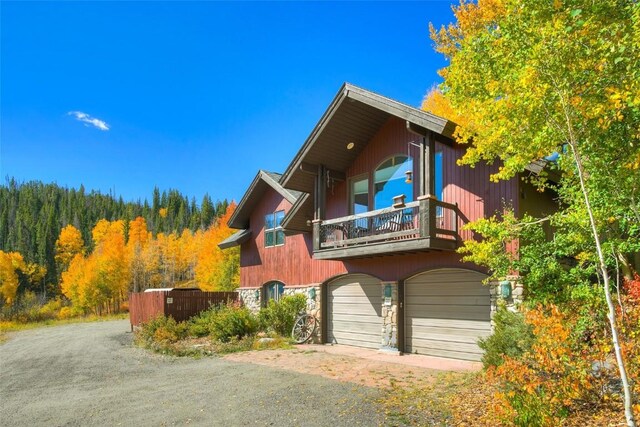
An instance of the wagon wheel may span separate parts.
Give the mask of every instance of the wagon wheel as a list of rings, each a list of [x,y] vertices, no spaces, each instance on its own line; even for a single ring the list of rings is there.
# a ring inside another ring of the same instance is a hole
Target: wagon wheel
[[[314,316],[307,314],[303,314],[297,318],[292,330],[292,337],[297,344],[302,344],[308,341],[313,335],[315,331],[317,326],[317,322]]]

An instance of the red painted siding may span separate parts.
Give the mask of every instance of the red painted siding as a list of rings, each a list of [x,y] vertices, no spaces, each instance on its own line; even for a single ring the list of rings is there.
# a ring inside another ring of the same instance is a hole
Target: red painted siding
[[[264,248],[264,215],[282,209],[289,210],[291,205],[276,192],[271,190],[265,194],[252,215],[250,221],[253,238],[241,247],[241,287],[258,287],[271,280],[278,280],[290,286],[323,282],[332,277],[347,273],[366,273],[387,281],[401,280],[426,269],[441,267],[463,267],[480,270],[477,266],[460,264],[460,256],[452,252],[435,252],[401,255],[393,255],[347,261],[312,260],[312,236],[308,234],[288,235],[284,246]],[[462,156],[464,148],[455,148],[437,143],[437,150],[443,151],[443,183],[444,201],[458,204],[465,222],[492,215],[497,211],[501,211],[504,203],[518,205],[516,180],[497,183],[490,183],[488,175],[497,170],[497,166],[478,165],[474,168],[457,166],[456,161]],[[407,154],[407,141],[413,141],[419,138],[406,130],[404,121],[392,117],[363,150],[346,173],[348,179],[373,170],[385,159],[395,154]],[[348,215],[348,186],[347,182],[336,182],[327,192],[327,219]],[[412,147],[411,155],[417,158],[417,148]],[[471,238],[470,232],[462,232],[463,238]],[[417,181],[413,189],[419,188]]]

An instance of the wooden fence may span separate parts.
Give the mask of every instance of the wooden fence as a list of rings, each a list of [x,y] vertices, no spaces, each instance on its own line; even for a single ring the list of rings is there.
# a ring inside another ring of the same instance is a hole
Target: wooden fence
[[[213,306],[238,300],[238,292],[204,292],[197,290],[169,290],[165,291],[132,293],[129,294],[129,310],[131,327],[137,326],[161,315],[173,317],[177,321],[183,321]]]

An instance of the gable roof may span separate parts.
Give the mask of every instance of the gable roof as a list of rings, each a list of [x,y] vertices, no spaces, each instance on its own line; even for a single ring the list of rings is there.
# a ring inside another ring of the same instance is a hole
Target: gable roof
[[[284,187],[312,194],[314,185],[314,175],[301,170],[303,164],[316,165],[326,165],[335,170],[344,172],[387,120],[391,117],[399,117],[418,129],[429,130],[451,139],[456,124],[445,119],[345,82],[285,172],[280,182]],[[354,147],[349,150],[345,147],[353,141]]]
[[[235,210],[228,223],[231,228],[240,229],[247,229],[249,226],[249,219],[252,213],[260,199],[260,197],[266,190],[270,188],[276,191],[292,204],[295,204],[298,199],[303,193],[293,190],[285,189],[280,183],[282,175],[277,173],[260,170],[245,193]]]

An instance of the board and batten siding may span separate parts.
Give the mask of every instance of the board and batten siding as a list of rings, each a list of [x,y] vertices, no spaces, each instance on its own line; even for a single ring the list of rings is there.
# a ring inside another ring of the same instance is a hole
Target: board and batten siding
[[[282,281],[286,286],[306,285],[314,283],[322,283],[333,277],[348,273],[360,273],[369,274],[386,281],[395,281],[426,269],[438,267],[456,267],[461,265],[459,255],[453,252],[437,252],[421,253],[340,261],[312,259],[312,236],[308,234],[299,234],[286,237],[284,246],[264,248],[264,216],[268,213],[283,209],[289,211],[291,204],[274,190],[269,189],[263,196],[250,218],[250,227],[253,237],[241,246],[241,258],[240,283],[241,287],[258,287],[272,280]],[[478,267],[466,263],[467,267],[473,269]]]
[[[490,182],[490,175],[498,171],[498,166],[479,163],[473,168],[469,166],[458,166],[456,161],[464,155],[465,146],[452,147],[439,142],[436,135],[436,150],[443,152],[443,201],[458,205],[463,217],[460,224],[493,215],[497,212],[502,212],[504,206],[512,206],[516,211],[518,207],[517,178],[496,183]],[[370,192],[372,194],[372,172],[385,160],[394,155],[406,155],[408,142],[419,143],[420,137],[407,131],[404,120],[392,117],[370,141],[346,172],[347,181],[336,182],[327,191],[327,219],[350,215],[348,187],[350,179],[366,174],[369,176]],[[417,199],[419,184],[418,162],[419,148],[410,145],[409,152],[414,159],[414,190],[413,199]],[[461,231],[462,239],[468,239],[472,237],[469,231]]]
[[[286,237],[285,246],[264,248],[264,215],[283,209],[288,212],[292,205],[272,189],[265,192],[250,218],[250,226],[253,237],[241,247],[241,287],[258,287],[271,280],[280,280],[288,286],[323,283],[329,279],[345,273],[360,273],[371,274],[385,281],[396,281],[427,269],[450,267],[460,267],[481,270],[476,266],[461,263],[459,255],[454,252],[429,252],[340,261],[312,259],[312,233],[303,233]],[[502,210],[505,204],[518,208],[517,179],[495,183],[490,182],[489,177],[498,167],[479,164],[474,168],[456,165],[456,161],[463,155],[464,147],[451,147],[437,142],[437,150],[443,151],[443,184],[444,202],[457,203],[465,222],[492,215]],[[385,159],[395,154],[407,154],[407,142],[416,141],[419,137],[406,131],[405,121],[391,117],[370,141],[347,171],[347,181],[335,181],[327,191],[326,219],[348,215],[348,179],[368,173],[371,180],[371,172]],[[471,232],[461,232],[463,239],[472,238]],[[417,147],[411,147],[412,157],[417,157]],[[417,172],[414,164],[414,177],[420,177]],[[413,189],[419,188],[416,182]]]

